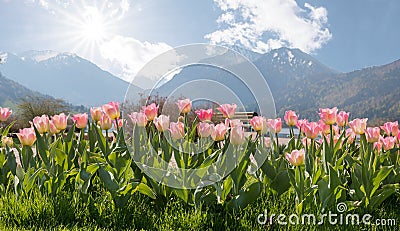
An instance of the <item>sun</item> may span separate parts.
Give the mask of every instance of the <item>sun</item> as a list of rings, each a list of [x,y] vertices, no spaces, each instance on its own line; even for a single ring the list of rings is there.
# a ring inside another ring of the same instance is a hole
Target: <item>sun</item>
[[[86,7],[86,10],[83,12],[82,19],[80,27],[80,34],[83,39],[88,41],[91,42],[100,42],[105,38],[106,34],[106,27],[107,23],[105,19],[98,9],[94,7]]]

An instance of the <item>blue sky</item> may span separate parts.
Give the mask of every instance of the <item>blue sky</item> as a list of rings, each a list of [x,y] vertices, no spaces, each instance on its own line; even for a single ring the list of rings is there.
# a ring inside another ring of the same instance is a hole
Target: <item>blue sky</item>
[[[369,66],[385,64],[400,59],[400,33],[399,26],[400,0],[297,0],[248,0],[244,1],[236,0],[134,0],[0,0],[0,51],[19,52],[30,50],[52,50],[75,53],[95,63],[104,69],[128,81],[145,63],[158,54],[176,46],[192,43],[238,44],[254,51],[263,52],[282,46],[302,49],[334,69],[345,72]]]

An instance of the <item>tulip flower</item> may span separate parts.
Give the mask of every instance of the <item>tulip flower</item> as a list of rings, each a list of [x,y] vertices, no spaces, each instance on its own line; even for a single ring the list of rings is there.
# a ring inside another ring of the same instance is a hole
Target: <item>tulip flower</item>
[[[142,108],[144,114],[145,114],[148,121],[153,121],[155,117],[157,117],[158,113],[158,109],[160,107],[154,103],[151,104],[147,106]]]
[[[380,137],[380,128],[378,127],[370,127],[366,128],[365,132],[367,141],[370,143],[373,143],[378,141]]]
[[[298,129],[304,132],[304,125],[307,124],[308,124],[308,120],[306,119],[301,119],[303,120],[298,120],[296,125]]]
[[[319,120],[318,122],[322,135],[325,135],[330,134],[330,125],[326,124],[323,120]]]
[[[381,151],[383,144],[380,142],[375,142],[374,141],[373,146],[376,150]]]
[[[394,121],[396,122],[386,122],[383,126],[379,127],[389,136],[397,136],[399,133],[398,121]]]
[[[92,107],[90,110],[92,120],[96,122],[98,122],[101,118],[103,114],[103,113],[100,107]]]
[[[41,115],[43,116],[38,116],[33,119],[33,123],[36,128],[40,134],[46,133],[48,132],[50,128],[50,124],[49,117],[46,115]]]
[[[222,123],[215,125],[215,127],[213,127],[211,134],[212,139],[215,141],[221,141],[225,139],[225,134],[227,133],[228,127],[226,124]]]
[[[182,114],[186,114],[190,112],[192,105],[192,103],[190,99],[186,99],[182,100],[178,100],[177,103],[179,109]]]
[[[113,124],[115,128],[118,126],[118,128],[122,128],[125,121],[126,120],[121,119],[117,119],[117,123],[114,119]]]
[[[336,120],[338,121],[336,121],[338,125],[339,126],[344,127],[348,124],[348,120],[350,113],[344,111],[340,111],[337,115]]]
[[[320,111],[319,114],[320,117],[323,122],[328,125],[332,125],[336,123],[337,111],[338,111],[337,107],[335,107],[331,109],[327,108],[324,109],[320,108],[319,111]]]
[[[210,136],[213,129],[213,125],[208,123],[200,122],[197,127],[197,130],[199,137],[204,138],[208,137]]]
[[[158,131],[162,132],[167,131],[170,125],[170,117],[165,115],[161,115],[159,116],[154,118],[154,121],[153,121]]]
[[[184,129],[184,123],[180,122],[171,122],[169,131],[171,132],[171,135],[174,140],[178,140],[184,137],[185,134]]]
[[[50,120],[49,123],[49,132],[52,134],[56,134],[60,133],[60,130],[57,129],[52,120]]]
[[[345,135],[347,139],[347,143],[350,144],[354,143],[354,141],[356,137],[356,133],[350,128],[348,128],[347,130],[346,128],[346,133]]]
[[[119,103],[117,102],[109,102],[108,104],[104,104],[102,107],[103,112],[108,115],[111,119],[112,120],[114,120],[120,117]]]
[[[213,113],[213,110],[211,109],[206,110],[202,109],[196,111],[195,112],[197,115],[200,121],[204,122],[207,121],[211,121]]]
[[[129,116],[131,120],[134,125],[136,124],[140,127],[144,127],[146,126],[148,121],[146,115],[142,112],[132,112]]]
[[[77,128],[81,129],[85,128],[88,122],[88,117],[87,113],[82,113],[84,114],[75,114],[72,119],[75,123]]]
[[[349,125],[354,132],[358,135],[363,134],[365,133],[366,125],[367,127],[367,122],[368,118],[361,119],[357,118],[352,121],[349,122]]]
[[[286,153],[286,158],[291,165],[296,166],[304,165],[305,155],[305,150],[303,149],[299,149],[301,150],[294,150],[289,154],[290,153]]]
[[[297,125],[298,119],[298,117],[295,111],[289,110],[290,111],[286,111],[284,117],[285,123],[289,126],[293,126]]]
[[[225,121],[225,122],[229,122],[230,127],[233,127],[231,128],[238,126],[243,126],[243,122],[239,119],[230,120],[228,119],[226,120]]]
[[[271,132],[276,134],[280,132],[282,128],[282,123],[281,118],[276,118],[278,119],[269,119],[267,120],[267,124],[268,128],[272,131]]]
[[[13,139],[11,137],[3,136],[2,139],[2,146],[4,147],[9,146],[7,147],[12,147],[13,145]]]
[[[4,122],[7,121],[7,120],[12,113],[12,112],[13,111],[8,108],[4,108],[0,107],[0,122]]]
[[[257,131],[257,132],[262,130],[263,128],[264,122],[264,118],[261,116],[254,116],[250,121],[250,123],[252,127],[255,130],[253,131]]]
[[[99,123],[101,129],[103,130],[107,130],[111,129],[112,125],[112,121],[110,117],[106,114],[103,114],[98,123]]]
[[[67,117],[64,113],[60,113],[62,114],[52,116],[52,118],[51,119],[56,128],[61,131],[62,130],[66,129],[67,125]]]
[[[23,146],[32,146],[36,140],[36,136],[35,133],[34,128],[24,128],[19,130],[19,133],[17,133],[18,138],[20,142]]]
[[[337,134],[333,136],[333,144],[336,145],[339,140],[340,136],[341,135]],[[326,134],[326,138],[328,145],[330,142],[330,136],[331,136],[329,133],[327,136]],[[338,147],[342,147],[343,141],[344,140],[340,140],[340,146]]]
[[[382,143],[383,147],[384,150],[387,151],[394,148],[396,142],[396,138],[394,137],[388,137],[382,138],[384,137],[380,137],[380,142]]]
[[[314,122],[310,122],[303,125],[303,132],[305,133],[306,137],[310,139],[314,139],[318,137],[318,135],[321,130],[321,129],[318,123]]]
[[[224,104],[220,105],[217,109],[222,113],[225,118],[229,118],[230,119],[234,116],[237,106],[236,104]]]
[[[240,145],[244,143],[245,141],[245,133],[243,127],[239,126],[234,126],[236,127],[231,128],[230,139],[230,143],[234,145]]]

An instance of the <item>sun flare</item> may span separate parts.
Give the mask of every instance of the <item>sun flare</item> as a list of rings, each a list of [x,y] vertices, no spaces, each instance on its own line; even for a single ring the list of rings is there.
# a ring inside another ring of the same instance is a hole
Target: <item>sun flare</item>
[[[91,7],[87,7],[86,11],[84,12],[82,21],[80,27],[81,31],[81,35],[85,40],[95,42],[99,42],[104,39],[105,35],[106,23],[103,16],[101,14],[96,8]]]

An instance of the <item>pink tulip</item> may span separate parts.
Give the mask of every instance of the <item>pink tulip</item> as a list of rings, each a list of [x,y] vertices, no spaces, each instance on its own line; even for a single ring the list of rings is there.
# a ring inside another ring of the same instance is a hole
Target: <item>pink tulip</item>
[[[354,132],[358,135],[363,134],[365,133],[366,125],[367,127],[367,122],[368,118],[361,119],[357,118],[352,121],[349,122],[349,125]]]
[[[145,114],[148,121],[153,121],[154,119],[158,114],[158,110],[159,106],[154,103],[151,104],[147,106],[142,108],[144,114]]]
[[[98,122],[101,118],[103,114],[103,113],[100,107],[93,107],[91,108],[90,109],[91,117],[93,121]]]
[[[205,138],[210,136],[212,132],[213,128],[213,125],[212,124],[200,122],[197,127],[197,130],[199,137]]]
[[[153,119],[155,120],[153,121],[158,131],[162,132],[167,131],[170,125],[170,117],[165,115],[161,115]]]
[[[185,134],[184,129],[184,123],[180,122],[171,122],[169,131],[171,132],[171,135],[174,140],[178,140],[184,137]]]
[[[386,122],[383,126],[379,127],[389,136],[397,136],[399,133],[398,121],[394,121],[396,122]]]
[[[396,138],[394,137],[384,137],[386,138],[381,137],[380,140],[380,141],[382,144],[385,151],[387,151],[394,148],[396,142]]]
[[[319,115],[321,119],[324,123],[328,125],[332,125],[336,123],[337,111],[338,111],[337,107],[335,107],[331,109],[327,108],[323,109],[321,108],[319,109],[320,111]]]
[[[186,99],[182,100],[178,100],[177,103],[179,109],[182,114],[186,114],[190,112],[192,105],[192,103],[190,99]]]
[[[75,123],[77,128],[81,129],[85,128],[88,122],[88,117],[87,113],[82,113],[84,114],[75,114],[72,119]]]
[[[238,126],[243,126],[243,122],[239,119],[236,119],[232,120],[226,119],[225,122],[229,122],[230,127],[233,127],[231,128]]]
[[[236,104],[223,104],[221,105],[217,108],[221,113],[222,113],[225,118],[229,118],[229,119],[233,117],[235,113],[237,106]]]
[[[308,124],[308,120],[306,119],[301,119],[303,120],[298,120],[296,125],[298,129],[304,132],[304,125],[307,124]]]
[[[0,107],[0,122],[4,122],[7,121],[7,120],[12,113],[12,112],[13,111],[8,108],[4,108]]]
[[[239,126],[234,126],[236,127],[231,128],[230,141],[231,144],[236,145],[240,145],[244,143],[245,141],[245,133],[243,127]]]
[[[286,158],[291,165],[295,166],[299,166],[304,164],[305,154],[305,150],[303,149],[299,149],[301,150],[294,150],[289,154],[290,153],[286,153]]]
[[[261,116],[254,116],[250,121],[250,123],[252,127],[254,130],[255,131],[261,131],[263,129],[264,123],[264,118]]]
[[[348,124],[348,120],[349,116],[350,113],[344,111],[340,111],[337,115],[337,122],[338,126],[344,127]]]
[[[114,119],[113,124],[113,125],[115,129],[118,125],[118,128],[122,128],[124,123],[125,123],[125,120],[121,119],[117,119],[117,124],[115,120]]]
[[[211,121],[213,114],[213,110],[211,109],[206,110],[202,109],[196,111],[195,112],[197,115],[200,121],[204,122],[205,121]]]
[[[103,114],[98,123],[99,123],[101,129],[103,130],[107,130],[111,129],[112,125],[112,121],[110,117],[106,114]]]
[[[62,114],[52,116],[52,118],[51,119],[56,128],[61,131],[62,130],[66,129],[67,125],[67,117],[64,113],[60,113]]]
[[[324,135],[330,134],[330,125],[326,124],[322,119],[318,121],[319,126],[320,128],[320,130],[323,136]]]
[[[321,130],[321,129],[318,123],[314,122],[310,122],[303,125],[303,130],[307,138],[312,139],[313,139],[317,138],[319,133]]]
[[[20,129],[18,134],[17,135],[19,139],[21,144],[24,146],[32,146],[36,140],[36,136],[35,133],[34,128],[23,128],[25,129]]]
[[[382,149],[383,144],[380,142],[375,142],[374,141],[373,146],[376,150],[381,151]]]
[[[223,123],[219,123],[221,124],[214,125],[216,126],[212,129],[211,136],[214,141],[220,141],[225,139],[225,134],[227,133],[228,127],[228,126]]]
[[[140,127],[145,127],[147,124],[148,120],[147,119],[147,115],[146,117],[145,113],[141,112],[132,112],[129,116],[131,120],[134,125],[136,124]]]
[[[271,132],[276,134],[280,132],[282,128],[282,123],[281,118],[276,118],[278,119],[269,119],[267,120],[267,124],[268,128],[272,131]]]
[[[111,119],[112,120],[114,120],[120,117],[119,103],[117,102],[109,102],[108,104],[104,104],[102,107],[103,112],[108,115]]]
[[[354,132],[351,128],[347,128],[349,129],[346,129],[346,133],[345,135],[347,139],[347,143],[350,144],[354,143],[356,137],[356,133],[354,133]]]
[[[370,127],[366,128],[365,132],[367,140],[369,143],[373,143],[378,141],[380,136],[380,128],[378,127]]]
[[[49,122],[49,132],[52,134],[56,134],[60,133],[60,129],[59,131],[54,124],[54,123],[51,119]]]
[[[38,116],[33,119],[33,123],[36,128],[40,134],[47,133],[49,131],[50,127],[49,122],[50,124],[49,119],[47,115],[43,115],[40,117]]]
[[[298,119],[298,117],[295,111],[290,110],[285,112],[284,119],[287,125],[289,126],[293,126],[297,125]]]
[[[13,144],[13,140],[12,137],[3,136],[2,139],[2,146],[4,147],[9,146],[7,147],[12,147],[14,143]]]

